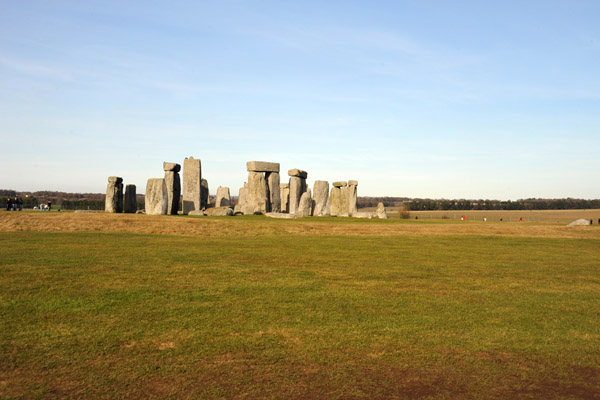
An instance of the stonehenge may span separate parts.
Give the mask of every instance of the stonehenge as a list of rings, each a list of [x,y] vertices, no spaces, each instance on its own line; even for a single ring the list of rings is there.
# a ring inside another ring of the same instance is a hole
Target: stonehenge
[[[229,187],[223,187],[219,186],[217,190],[216,198],[215,207],[229,207],[231,203]]]
[[[202,205],[202,184],[201,159],[195,159],[191,156],[184,160],[182,177],[183,182],[182,189],[182,214],[187,215],[190,211],[199,210],[206,207]]]
[[[125,189],[124,208],[124,213],[136,213],[137,211],[136,185],[128,184]]]
[[[376,210],[376,214],[379,219],[386,219],[388,218],[384,204],[381,202],[379,202]]]
[[[288,175],[290,176],[289,185],[289,208],[288,212],[291,214],[296,214],[302,194],[305,193],[307,188],[306,185],[307,172],[295,168],[288,170]]]
[[[357,192],[358,180],[334,181],[330,190],[329,181],[315,180],[312,191],[307,185],[308,172],[297,168],[288,169],[289,183],[280,182],[280,163],[253,160],[247,162],[248,181],[240,188],[236,205],[233,207],[229,187],[218,187],[214,206],[211,210],[208,183],[202,176],[201,160],[191,156],[183,161],[182,181],[180,177],[181,165],[174,162],[163,162],[164,178],[148,178],[145,197],[145,210],[137,210],[136,185],[127,185],[124,199],[123,194],[123,178],[114,176],[109,177],[105,205],[105,212],[145,213],[151,215],[161,214],[206,215],[238,215],[261,214],[276,218],[300,218],[308,216],[331,216],[365,218],[377,217],[384,219],[387,215],[382,204],[378,206],[376,213],[357,212]]]
[[[173,215],[177,215],[179,209],[179,205],[181,189],[181,185],[179,176],[179,172],[181,168],[180,164],[167,162],[163,162],[163,168],[165,172],[164,178],[167,191],[167,214]]]
[[[119,213],[123,212],[123,178],[114,176],[108,177],[108,182],[106,195],[105,202],[105,212],[114,213]]]

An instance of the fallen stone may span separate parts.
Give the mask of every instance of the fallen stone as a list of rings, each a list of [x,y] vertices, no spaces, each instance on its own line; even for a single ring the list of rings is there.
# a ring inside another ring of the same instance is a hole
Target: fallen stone
[[[266,213],[265,215],[270,218],[289,219],[295,219],[296,217],[296,215],[294,214],[284,213],[268,212],[270,213]]]
[[[337,182],[333,182],[332,185],[334,187],[343,187],[347,186],[347,182],[345,181],[335,181]]]
[[[193,211],[189,211],[187,215],[194,216],[205,216],[204,211],[200,210],[191,210]]]
[[[228,187],[223,187],[219,186],[217,190],[216,198],[215,207],[229,207],[231,202],[230,196],[230,192]]]
[[[305,179],[307,178],[307,173],[306,171],[295,168],[293,169],[288,170],[288,176],[293,177],[297,177]]]
[[[106,195],[105,200],[105,212],[112,213],[119,213],[123,212],[123,180],[121,177],[111,176],[107,178],[108,180]]]
[[[125,189],[124,212],[126,213],[136,213],[137,208],[136,185],[128,184]]]
[[[182,182],[182,194],[183,198],[182,203],[182,212],[184,215],[194,210],[200,210],[203,208],[201,199],[202,195],[201,188],[202,179],[201,166],[201,159],[195,159],[191,156],[185,159],[183,165]]]
[[[359,218],[370,219],[374,218],[375,214],[368,212],[355,212],[357,213],[353,213],[352,216],[354,218]]]
[[[136,214],[143,214],[147,213],[145,211],[145,209],[141,209],[143,210],[138,210],[137,209]]]
[[[204,215],[209,216],[232,216],[233,214],[233,209],[229,207],[215,207],[213,208],[209,208],[204,211]]]
[[[318,180],[314,182],[313,191],[313,216],[327,216],[328,214],[329,182],[325,181]]]
[[[275,172],[280,173],[280,164],[278,163],[259,161],[248,161],[247,164],[247,171],[252,172]]]
[[[176,163],[168,162],[163,162],[163,170],[165,171],[169,171],[178,172],[182,169],[181,168],[180,164]]]
[[[581,226],[590,225],[590,221],[586,219],[580,219],[573,221],[566,226]]]
[[[379,219],[388,219],[388,218],[384,204],[381,202],[379,202],[376,210],[376,214]]]
[[[145,197],[145,206],[146,214],[151,215],[167,214],[168,199],[166,183],[164,178],[150,178],[147,183]]]

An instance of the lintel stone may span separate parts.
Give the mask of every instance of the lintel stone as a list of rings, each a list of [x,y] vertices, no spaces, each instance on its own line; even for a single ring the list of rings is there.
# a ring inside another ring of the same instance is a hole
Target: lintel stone
[[[307,178],[307,173],[306,171],[295,168],[293,169],[288,170],[288,175],[291,177],[295,177],[293,176],[299,177],[305,179]]]
[[[332,185],[334,187],[345,187],[349,184],[345,181],[335,181],[337,182],[333,182]]]
[[[179,172],[181,168],[180,164],[171,162],[163,162],[163,169],[164,171],[168,171]]]
[[[280,172],[280,164],[278,163],[259,161],[248,161],[247,164],[247,170],[250,172]]]
[[[348,186],[358,186],[358,181],[356,180],[349,180],[348,182]]]

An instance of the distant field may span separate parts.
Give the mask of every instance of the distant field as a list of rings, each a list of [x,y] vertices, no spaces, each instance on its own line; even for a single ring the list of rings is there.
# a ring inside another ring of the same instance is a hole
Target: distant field
[[[450,210],[444,211],[410,211],[410,215],[413,219],[417,216],[421,219],[447,219],[460,220],[461,216],[466,216],[468,220],[482,221],[484,217],[489,221],[500,221],[501,218],[505,222],[518,222],[522,217],[524,222],[537,222],[555,224],[566,224],[575,220],[583,218],[588,220],[592,219],[594,224],[598,224],[600,217],[600,209],[591,209],[589,210],[524,210],[504,211],[500,210],[482,211],[477,210],[471,211],[454,211]],[[392,206],[389,210],[390,217],[395,218],[400,218],[398,208]],[[375,208],[369,208],[368,210],[375,210]]]
[[[600,398],[600,226],[567,227],[563,224],[437,220],[358,220],[334,218],[310,218],[302,220],[273,220],[260,216],[225,218],[59,213],[0,213],[0,398],[368,398]]]

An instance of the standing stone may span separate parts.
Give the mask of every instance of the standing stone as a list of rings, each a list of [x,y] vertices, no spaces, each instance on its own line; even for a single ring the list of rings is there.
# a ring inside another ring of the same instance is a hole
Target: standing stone
[[[248,203],[248,188],[245,186],[239,189],[238,201],[235,207],[234,208],[234,215],[237,214],[246,214],[247,207]],[[249,215],[252,212],[248,212]]]
[[[201,209],[206,209],[208,206],[210,202],[209,189],[208,183],[206,179],[201,179]]]
[[[289,211],[289,198],[290,196],[289,183],[281,183],[280,185],[281,209],[281,213],[285,213]]]
[[[121,177],[111,176],[107,178],[108,180],[107,190],[105,200],[105,212],[114,213],[119,213],[123,212],[123,180]]]
[[[136,213],[137,211],[136,185],[128,184],[125,190],[124,213]]]
[[[312,205],[311,190],[307,188],[307,191],[303,193],[300,199],[296,214],[295,215],[298,217],[306,217],[311,215],[311,203]]]
[[[351,215],[357,212],[357,191],[358,181],[354,180],[349,180],[348,183],[348,193],[347,191],[348,199],[348,203],[349,207],[348,211],[349,215]]]
[[[340,217],[347,217],[350,215],[349,212],[349,205],[350,189],[348,186],[344,186],[340,188],[341,190],[340,203],[340,213],[337,215]]]
[[[313,216],[328,216],[328,209],[329,187],[329,183],[326,181],[322,181],[318,180],[314,182],[313,191],[313,205],[314,203],[313,212]]]
[[[289,213],[292,214],[296,213],[299,203],[302,194],[306,192],[306,182],[307,172],[302,170],[296,169],[287,170],[290,177],[289,186],[290,190],[289,201]]]
[[[341,187],[335,185],[331,190],[328,203],[331,216],[339,216],[341,212],[341,198],[342,194],[341,191]]]
[[[202,210],[201,191],[202,174],[201,171],[201,159],[195,159],[191,157],[184,159],[182,178],[183,182],[182,193],[183,197],[182,206],[182,212],[185,216],[191,211]]]
[[[267,212],[275,212],[277,213],[281,211],[281,205],[280,182],[280,176],[279,172],[266,172],[265,176],[267,183],[269,194],[269,198],[271,209]]]
[[[181,192],[181,186],[179,174],[181,167],[179,164],[175,163],[163,162],[163,168],[165,172],[165,176],[164,177],[167,190],[168,202],[167,210],[167,214],[173,215],[177,215],[179,209],[179,205]]]
[[[148,180],[146,188],[145,201],[145,206],[146,214],[150,215],[167,214],[168,206],[168,197],[166,184],[164,178],[153,178]]]
[[[248,177],[248,213],[266,213],[270,208],[269,194],[267,182],[265,178],[264,173],[260,172],[250,171]]]
[[[219,186],[217,190],[216,198],[215,207],[229,207],[231,203],[229,187],[223,187]]]
[[[386,219],[388,218],[384,204],[381,202],[379,202],[376,210],[376,214],[379,219]]]

